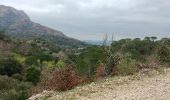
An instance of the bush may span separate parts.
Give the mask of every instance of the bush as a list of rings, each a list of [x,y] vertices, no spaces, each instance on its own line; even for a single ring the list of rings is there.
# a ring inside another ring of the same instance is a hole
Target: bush
[[[0,40],[9,41],[11,39],[6,35],[5,35],[4,31],[0,30]]]
[[[65,62],[61,60],[59,60],[56,65],[58,69],[59,68],[63,68],[65,66]]]
[[[105,66],[103,64],[99,64],[98,66],[97,64],[96,75],[97,78],[104,77],[106,73],[105,72]]]
[[[62,70],[54,72],[51,77],[50,79],[49,77],[49,79],[46,84],[47,84],[47,88],[48,86],[50,90],[54,90],[63,91],[71,89],[81,83],[81,79],[77,76],[74,70],[70,67],[66,67],[62,69]]]
[[[31,96],[32,94],[36,94],[42,92],[44,90],[61,91],[65,91],[71,89],[80,84],[86,81],[87,81],[85,77],[81,77],[76,74],[74,70],[70,67],[64,67],[64,68],[58,71],[55,71],[50,75],[48,77],[45,81],[43,81],[37,85],[38,86],[32,88],[30,92]]]
[[[28,83],[21,82],[15,79],[11,78],[7,76],[0,76],[0,100],[24,100],[28,98],[28,89],[29,89],[31,85],[32,84]]]
[[[18,97],[19,99],[17,100],[26,100],[29,96],[28,97],[28,92],[32,84],[27,82],[20,82],[22,83],[18,84],[15,90],[18,92]]]
[[[0,90],[0,100],[24,100],[28,99],[28,89],[24,90],[8,89],[10,90]]]
[[[130,59],[124,59],[116,66],[118,74],[121,75],[132,75],[138,71],[139,69],[135,61]]]
[[[76,60],[76,70],[79,74],[84,75],[86,75],[90,77],[96,74],[96,70],[97,66],[99,63],[103,63],[105,61],[105,57],[106,57],[102,48],[98,47],[89,47],[91,48],[87,48],[87,50],[86,50],[82,53],[80,54]]]
[[[31,56],[27,58],[26,57],[25,64],[30,65],[38,65],[38,59],[36,57],[32,56]]]
[[[124,54],[124,55],[128,54],[129,56],[129,58],[134,59],[138,61],[142,61],[142,62],[146,61],[145,56],[147,55],[151,55],[155,50],[156,45],[157,47],[157,42],[154,41],[156,37],[147,37],[143,40],[142,40],[138,38],[131,40],[133,39],[123,39],[118,41],[114,41],[111,46],[112,48],[112,52],[120,52]],[[152,42],[151,40],[152,38]]]
[[[162,63],[166,63],[170,64],[170,50],[166,45],[162,45],[157,49],[156,53],[158,60]]]
[[[15,89],[12,89],[8,90],[0,90],[0,100],[24,100],[28,99],[28,91],[26,90],[21,90],[19,91]]]
[[[8,90],[1,90],[0,93],[0,99],[3,100],[19,100],[18,90],[17,92],[15,89],[12,89]]]
[[[4,89],[8,89],[15,88],[17,86],[18,82],[16,79],[11,78],[7,76],[0,76],[0,90]]]
[[[38,69],[34,67],[29,67],[31,68],[27,69],[26,76],[26,81],[31,82],[35,85],[40,81],[40,77],[41,73],[39,69],[38,71]]]
[[[5,75],[12,76],[14,74],[18,74],[16,73],[20,74],[21,74],[21,73],[23,69],[22,65],[16,60],[12,58],[7,58],[3,59],[0,59],[0,73],[1,75]]]
[[[17,79],[21,81],[23,80],[23,75],[19,74],[16,74],[12,75],[12,78]]]

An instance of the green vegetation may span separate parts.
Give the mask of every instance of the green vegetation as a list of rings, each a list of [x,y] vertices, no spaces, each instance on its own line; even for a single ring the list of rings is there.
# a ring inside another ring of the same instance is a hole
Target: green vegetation
[[[118,71],[118,74],[121,75],[132,75],[137,72],[138,72],[139,69],[137,65],[135,60],[128,59],[124,59],[121,61],[120,62],[116,67]]]
[[[164,64],[165,63],[166,63],[170,64],[170,48],[167,46],[163,44],[157,49],[156,53],[159,61]]]
[[[157,48],[158,44],[158,43],[152,40],[151,38],[147,37],[143,40],[142,40],[138,38],[131,40],[133,39],[123,39],[118,41],[114,41],[112,44],[112,52],[118,52],[118,51],[122,53],[122,54],[127,56],[133,59],[135,59],[139,61],[146,61],[146,57],[144,56],[148,56],[152,54],[153,54],[154,50]]]
[[[10,58],[5,58],[7,59],[3,58],[5,59],[0,59],[0,75],[6,75],[11,76],[15,74],[21,74],[21,73],[23,69],[23,67],[19,62],[14,59]]]
[[[40,71],[41,70],[39,70],[34,67],[29,67],[31,68],[27,69],[26,76],[26,80],[29,82],[31,82],[36,85],[40,80],[40,73],[41,75]]]
[[[72,48],[67,48],[59,47],[45,40],[41,39],[33,39],[25,40],[11,39],[1,33],[0,36],[0,100],[11,100],[11,98],[15,100],[24,100],[34,93],[38,93],[43,91],[44,89],[49,90],[54,90],[58,91],[71,89],[80,84],[87,82],[94,81],[94,79],[106,76],[119,75],[132,75],[138,72],[143,69],[148,68],[154,68],[158,66],[152,66],[152,63],[169,66],[170,64],[170,38],[164,38],[158,41],[156,37],[147,37],[143,39],[135,38],[137,39],[124,39],[117,41],[113,41],[110,46],[106,45],[104,40],[104,45],[100,46],[92,46],[86,47],[80,50],[75,48],[76,46]],[[153,58],[151,62],[147,59]]]
[[[31,84],[26,82],[21,82],[17,80],[7,76],[0,76],[0,99],[3,100],[24,100],[28,98],[28,89],[30,88]]]
[[[74,65],[76,65],[76,69],[80,74],[84,74],[90,76],[95,74],[97,64],[103,63],[105,59],[105,56],[103,51],[102,48],[98,47],[90,47],[88,48],[78,56],[76,60],[76,64]]]

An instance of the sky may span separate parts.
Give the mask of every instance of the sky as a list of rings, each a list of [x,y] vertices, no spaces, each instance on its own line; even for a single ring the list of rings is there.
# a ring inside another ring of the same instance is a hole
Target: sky
[[[102,40],[106,32],[110,37],[113,33],[114,39],[129,38],[133,38],[138,37],[142,38],[146,36],[168,37],[170,37],[170,0],[0,0],[0,5],[12,6],[13,7],[20,10],[24,10],[28,14],[32,21],[62,31],[65,35],[81,40]]]

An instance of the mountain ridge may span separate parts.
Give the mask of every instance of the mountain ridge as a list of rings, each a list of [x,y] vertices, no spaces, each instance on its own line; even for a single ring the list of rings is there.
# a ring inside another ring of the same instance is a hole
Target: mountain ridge
[[[74,45],[74,46],[78,45],[77,46],[84,44],[81,41],[68,37],[62,32],[48,27],[40,24],[38,23],[32,22],[28,15],[23,11],[22,10],[18,10],[12,7],[3,5],[0,5],[0,29],[4,31],[8,35],[17,38],[42,38],[51,42],[53,42],[57,44],[62,45],[62,41],[63,43],[63,45],[70,46]]]

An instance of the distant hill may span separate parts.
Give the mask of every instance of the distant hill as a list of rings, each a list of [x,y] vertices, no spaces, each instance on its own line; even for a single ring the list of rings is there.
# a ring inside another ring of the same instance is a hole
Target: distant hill
[[[103,41],[99,40],[84,40],[85,43],[93,45],[103,45]],[[107,45],[110,45],[112,42],[113,41],[107,41]]]
[[[72,38],[70,38],[64,35],[61,31],[55,30],[39,24],[37,23],[32,22],[27,14],[20,10],[15,10],[17,9],[8,6],[0,5],[0,30],[1,30],[5,31],[6,34],[13,37],[18,38],[23,38],[27,39],[32,38],[41,38],[48,41],[48,42],[52,42],[57,44],[58,45],[66,47],[79,47],[85,44],[80,41]]]

